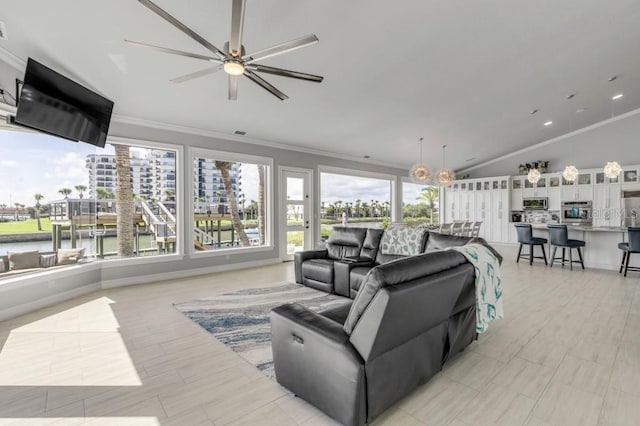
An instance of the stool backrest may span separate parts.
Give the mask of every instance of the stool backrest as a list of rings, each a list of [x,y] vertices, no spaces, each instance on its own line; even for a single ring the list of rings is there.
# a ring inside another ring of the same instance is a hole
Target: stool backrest
[[[628,229],[629,243],[630,251],[636,252],[640,252],[640,227],[629,227]]]
[[[453,223],[443,223],[440,225],[439,232],[439,233],[444,234],[450,234],[453,226]]]
[[[548,229],[551,243],[553,245],[565,246],[568,241],[568,233],[566,225],[548,225]]]
[[[477,237],[479,236],[479,232],[481,228],[481,226],[483,222],[481,221],[477,221],[473,223],[473,227],[471,235],[473,237]]]
[[[517,233],[517,239],[519,243],[526,244],[530,244],[532,240],[532,226],[529,224],[515,224],[516,229]]]

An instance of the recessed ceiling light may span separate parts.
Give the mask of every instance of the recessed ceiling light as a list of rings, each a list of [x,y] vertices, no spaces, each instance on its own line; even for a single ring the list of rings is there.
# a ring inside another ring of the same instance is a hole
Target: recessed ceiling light
[[[368,155],[364,155],[363,158],[368,159],[371,157]]]
[[[616,100],[621,98],[624,96],[622,95],[624,94],[620,93],[615,95],[612,97],[612,100]]]
[[[530,115],[531,113],[532,115],[537,113],[539,110],[537,109],[532,109],[534,110],[530,111]]]
[[[577,113],[581,113],[586,111],[586,108],[579,108],[581,109],[577,109],[576,112]]]
[[[235,130],[233,133],[237,135],[246,135],[246,131]]]
[[[569,100],[575,97],[577,95],[574,93],[567,95],[566,99]]]
[[[464,161],[469,162],[475,160],[475,157],[472,157],[467,159]]]
[[[616,75],[614,76],[613,76],[609,78],[608,79],[609,82],[612,82],[616,80],[617,78],[618,80],[618,76]]]
[[[553,122],[553,121],[550,120],[546,122],[545,121],[544,126],[549,126],[554,123]]]

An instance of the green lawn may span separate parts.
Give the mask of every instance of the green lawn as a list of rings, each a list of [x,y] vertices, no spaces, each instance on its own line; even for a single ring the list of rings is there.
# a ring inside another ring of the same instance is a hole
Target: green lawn
[[[34,233],[38,232],[36,219],[29,219],[31,220],[12,222],[0,222],[0,235],[15,234],[19,234]],[[40,232],[47,233],[51,233],[51,226],[49,218],[41,218],[42,231]]]

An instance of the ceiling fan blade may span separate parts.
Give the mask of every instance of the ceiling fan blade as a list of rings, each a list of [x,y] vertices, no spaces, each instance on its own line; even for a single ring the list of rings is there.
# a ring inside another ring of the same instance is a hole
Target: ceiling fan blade
[[[171,79],[170,81],[176,83],[180,83],[184,82],[200,77],[214,73],[221,69],[221,66],[215,66],[200,70],[195,72]]]
[[[139,47],[147,48],[165,53],[194,58],[209,61],[221,63],[222,62],[220,59],[213,57],[198,54],[177,50],[163,47],[140,42],[128,40],[123,40],[127,43],[134,46]]]
[[[239,76],[235,76],[229,75],[229,88],[228,99],[233,101],[237,100],[237,96],[238,84]]]
[[[240,57],[242,54],[242,35],[246,0],[233,0],[232,7],[232,13],[231,32],[229,46],[229,53],[235,57]]]
[[[283,43],[282,43],[272,47],[258,51],[254,53],[246,55],[242,58],[247,64],[260,59],[264,59],[288,52],[314,44],[320,40],[313,34]]]
[[[256,64],[252,64],[247,66],[250,70],[258,72],[262,72],[275,75],[299,79],[307,81],[315,82],[319,83],[323,81],[323,77],[321,76],[310,74],[294,71],[273,67],[262,65]]]
[[[214,53],[222,59],[226,59],[226,54],[206,40],[201,36],[192,30],[154,3],[150,0],[137,0],[142,4],[174,26],[209,50]]]
[[[275,96],[281,100],[285,100],[289,97],[253,72],[245,68],[244,75],[252,81],[271,93]]]

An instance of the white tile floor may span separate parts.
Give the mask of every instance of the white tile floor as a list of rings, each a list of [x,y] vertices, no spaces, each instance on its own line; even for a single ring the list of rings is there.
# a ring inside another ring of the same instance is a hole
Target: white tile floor
[[[249,287],[262,287],[293,280],[293,264],[287,264],[102,291],[63,303],[0,324],[0,424],[36,424],[209,425],[216,424],[303,425],[334,424],[331,420],[302,400],[294,398],[173,308],[172,304]],[[381,416],[375,424],[412,425],[640,425],[640,289],[640,275],[632,274],[626,279],[611,271],[550,269],[540,264],[515,263],[512,257],[503,263],[506,319],[493,324],[491,329],[431,380]]]

